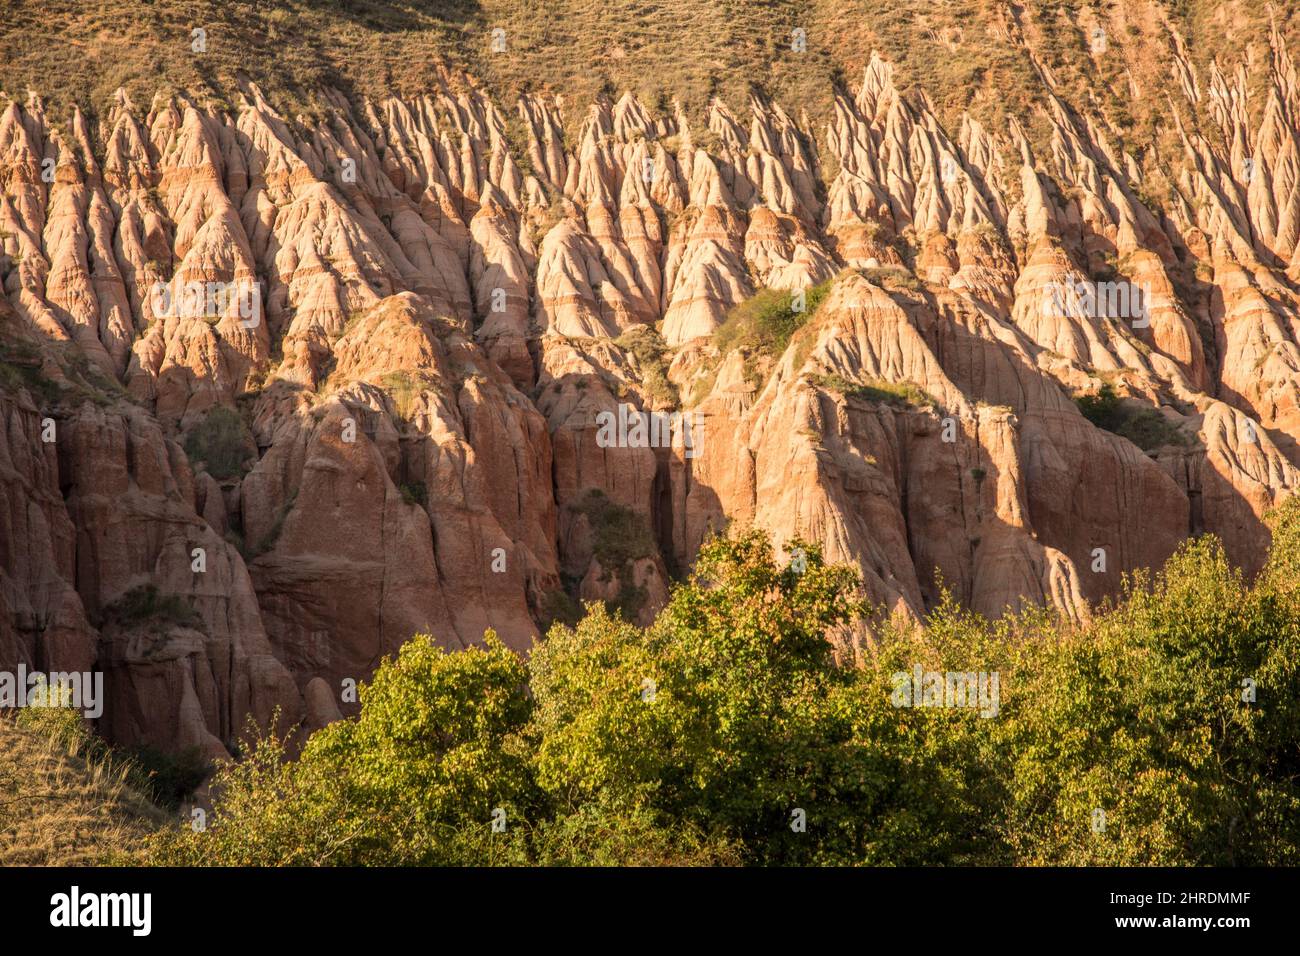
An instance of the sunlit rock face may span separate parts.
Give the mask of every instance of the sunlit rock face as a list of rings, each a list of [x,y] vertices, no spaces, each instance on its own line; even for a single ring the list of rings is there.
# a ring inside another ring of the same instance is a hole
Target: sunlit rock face
[[[856,567],[877,614],[920,619],[945,589],[988,616],[1036,603],[1079,619],[1131,571],[1160,564],[1187,536],[1212,531],[1247,573],[1259,568],[1269,540],[1261,517],[1294,488],[1300,463],[1300,83],[1278,35],[1271,60],[1182,82],[1183,95],[1214,127],[1177,126],[1184,154],[1170,159],[1177,193],[1163,209],[1142,201],[1141,170],[1103,118],[1047,89],[1048,148],[1013,123],[994,129],[967,115],[945,127],[922,94],[899,92],[891,64],[873,55],[853,89],[826,92],[830,122],[817,128],[757,94],[741,108],[715,101],[693,122],[681,108],[653,111],[631,95],[577,106],[534,92],[508,104],[470,82],[415,98],[355,101],[321,90],[319,120],[285,116],[251,84],[220,110],[182,93],[137,104],[121,93],[90,122],[79,110],[55,124],[39,97],[4,102],[0,130],[0,669],[103,670],[108,694],[100,729],[113,740],[217,756],[231,749],[247,718],[317,726],[357,708],[348,691],[417,631],[460,649],[492,632],[524,653],[566,605],[601,599],[648,623],[708,535],[738,524],[764,527],[781,549],[797,537]],[[783,334],[762,340],[741,334],[763,301],[782,313]],[[1259,124],[1245,106],[1262,79],[1267,101]]]

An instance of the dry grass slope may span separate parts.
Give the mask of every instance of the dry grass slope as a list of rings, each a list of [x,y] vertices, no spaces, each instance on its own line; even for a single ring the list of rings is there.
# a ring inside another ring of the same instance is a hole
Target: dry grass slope
[[[469,72],[506,103],[520,90],[551,90],[567,97],[566,124],[576,130],[588,103],[602,92],[634,91],[652,110],[678,98],[695,117],[714,94],[743,111],[750,90],[764,91],[795,112],[805,109],[818,125],[829,116],[831,87],[856,83],[873,49],[896,63],[901,87],[928,92],[945,122],[962,109],[999,128],[1012,115],[1031,131],[1041,126],[1046,84],[1040,65],[1068,102],[1095,104],[1139,147],[1169,126],[1162,94],[1173,81],[1166,25],[1186,36],[1190,57],[1202,67],[1215,55],[1266,54],[1268,11],[1256,0],[1099,0],[1030,0],[1016,5],[993,0],[672,0],[443,0],[433,3],[350,0],[283,0],[274,4],[237,0],[7,0],[0,15],[0,87],[14,97],[35,89],[58,109],[76,101],[93,114],[103,111],[120,85],[145,105],[160,88],[228,104],[242,77],[250,77],[286,112],[313,115],[321,109],[316,90],[327,84],[353,96],[419,92],[436,86],[438,64]],[[1092,29],[1105,23],[1109,43],[1104,56],[1090,52]],[[1289,0],[1275,7],[1285,33],[1297,29]],[[805,30],[806,51],[792,51],[794,29]],[[505,30],[505,52],[493,51],[493,29]],[[205,51],[193,52],[193,29],[206,33]],[[1129,80],[1141,91],[1135,103]]]
[[[24,726],[9,716],[0,718],[0,866],[31,865],[127,865],[142,862],[144,838],[164,821],[165,814],[126,783],[127,765],[97,756],[85,746],[85,737],[63,733],[46,726]]]

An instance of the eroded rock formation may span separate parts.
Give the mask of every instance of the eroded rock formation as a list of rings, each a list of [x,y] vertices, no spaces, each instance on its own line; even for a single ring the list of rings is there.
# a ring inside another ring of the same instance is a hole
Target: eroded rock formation
[[[1035,602],[1081,617],[1131,570],[1160,564],[1186,536],[1213,531],[1247,572],[1258,569],[1268,542],[1261,516],[1300,481],[1300,88],[1283,40],[1275,33],[1264,106],[1252,111],[1246,67],[1197,77],[1184,57],[1176,191],[1160,209],[1143,200],[1142,168],[1103,119],[1062,101],[1043,70],[1050,138],[1033,142],[1016,121],[996,130],[963,115],[950,135],[922,94],[902,95],[887,61],[873,56],[853,94],[832,94],[831,122],[819,129],[756,94],[741,113],[715,101],[700,128],[679,108],[656,114],[631,96],[591,104],[571,135],[558,100],[534,92],[507,108],[466,79],[435,73],[427,96],[362,103],[322,90],[323,120],[286,117],[250,83],[231,109],[161,94],[146,108],[121,94],[96,125],[77,112],[55,125],[39,97],[5,102],[0,127],[0,667],[104,670],[110,694],[100,727],[111,739],[216,756],[232,748],[247,716],[318,726],[356,708],[341,692],[417,631],[462,648],[492,630],[523,652],[567,603],[602,599],[648,621],[708,534],[736,522],[766,527],[779,545],[801,536],[861,570],[866,596],[887,613],[920,618],[945,588],[990,616]],[[762,290],[782,290],[793,333],[773,347],[718,333]],[[626,422],[645,424],[654,440],[628,440]]]

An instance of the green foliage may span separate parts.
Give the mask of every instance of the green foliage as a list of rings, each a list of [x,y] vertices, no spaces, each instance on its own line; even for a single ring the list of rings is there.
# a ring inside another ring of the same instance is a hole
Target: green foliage
[[[629,352],[635,358],[643,389],[648,399],[657,407],[676,407],[680,400],[677,387],[667,376],[670,357],[669,352],[659,333],[649,326],[639,326],[628,330],[615,340],[615,345]]]
[[[1076,402],[1081,413],[1094,425],[1105,430],[1115,432],[1124,420],[1120,407],[1120,398],[1110,383],[1103,383],[1097,392],[1078,396]]]
[[[400,484],[399,490],[405,503],[423,507],[427,504],[428,496],[427,485],[423,482],[408,483]]]
[[[903,290],[918,292],[924,288],[919,279],[907,269],[897,266],[868,267],[859,270],[862,275],[874,284],[889,291],[898,291]]]
[[[1231,568],[1217,540],[1206,538],[1186,544],[1154,578],[1132,578],[1123,600],[1100,614],[1089,629],[1062,634],[1059,641],[1034,647],[1016,669],[1017,691],[1012,717],[1000,734],[1012,756],[1005,832],[1016,859],[1031,863],[1080,864],[1294,864],[1300,856],[1300,793],[1297,789],[1297,695],[1300,691],[1295,606],[1270,575],[1252,588]],[[1095,832],[1091,816],[1098,807],[1106,814],[1104,832]],[[1296,560],[1298,552],[1274,553],[1273,567]],[[1255,681],[1255,702],[1243,700],[1245,681]],[[1294,535],[1298,514],[1292,506],[1284,522]]]
[[[187,827],[161,831],[153,840],[151,860],[171,865],[202,866],[304,865],[346,862],[351,837],[361,823],[352,817],[345,821],[335,816],[339,808],[332,781],[322,777],[320,767],[305,760],[291,763],[283,741],[273,735],[264,736],[251,724],[240,761],[220,767],[213,781],[219,789],[218,812],[201,834]]]
[[[334,723],[310,737],[294,762],[284,739],[250,726],[246,757],[219,770],[213,786],[221,795],[216,815],[204,832],[172,831],[158,837],[155,859],[185,865],[433,865],[491,861],[506,840],[491,832],[491,812],[500,806],[516,822],[530,792],[526,752],[519,737],[531,710],[524,663],[489,632],[485,646],[456,653],[443,651],[426,636],[418,636],[402,647],[396,660],[386,659],[361,691],[362,711],[358,718]]]
[[[577,625],[583,614],[583,608],[563,588],[557,588],[546,593],[542,601],[540,622],[544,631],[548,629],[555,624],[563,624],[571,627]]]
[[[418,636],[363,687],[361,715],[313,734],[295,762],[272,736],[218,776],[216,812],[204,834],[168,830],[153,845],[156,862],[291,864],[1078,864],[1295,864],[1300,852],[1300,500],[1271,516],[1275,544],[1268,565],[1252,584],[1232,568],[1213,537],[1187,543],[1159,574],[1130,577],[1123,595],[1078,625],[1037,609],[991,622],[945,597],[922,626],[882,624],[859,665],[838,663],[830,640],[863,613],[854,572],[825,563],[818,547],[794,540],[786,546],[799,560],[781,564],[762,533],[706,541],[693,573],[650,627],[639,627],[593,603],[574,627],[557,624],[525,663],[490,636],[486,647],[448,653]],[[999,674],[1000,697],[996,709],[898,706],[896,678],[915,669]],[[506,831],[490,830],[496,808],[505,811]],[[802,810],[806,831],[790,826]]]
[[[686,826],[668,827],[658,822],[650,811],[607,806],[601,799],[580,804],[572,813],[544,820],[529,831],[524,854],[517,853],[510,862],[543,866],[684,866],[737,865],[743,861],[738,846],[725,840],[711,839],[697,830]]]
[[[203,623],[201,615],[189,602],[179,595],[160,593],[156,586],[150,584],[138,586],[129,590],[111,604],[104,608],[102,618],[131,626],[153,621],[159,621],[198,629]]]
[[[1191,443],[1186,434],[1161,413],[1153,409],[1145,408],[1132,411],[1116,433],[1125,438],[1145,451],[1152,451],[1168,445],[1186,446]]]
[[[201,785],[214,768],[203,758],[200,748],[191,747],[177,754],[169,754],[150,746],[144,745],[126,749],[126,757],[130,760],[141,790],[158,806],[174,810]]]
[[[811,319],[830,290],[834,281],[829,280],[804,290],[804,309],[796,311],[795,293],[789,290],[764,289],[734,308],[714,333],[714,342],[720,353],[724,354],[737,348],[766,355],[777,356],[784,352],[794,333]]]
[[[656,555],[655,540],[644,518],[631,509],[613,502],[599,489],[590,489],[572,506],[586,517],[591,531],[593,553],[607,577],[617,575],[619,586],[618,594],[611,604],[630,619],[638,614],[647,597],[645,590],[632,582],[635,561]]]
[[[245,559],[254,559],[274,548],[283,530],[284,523],[296,504],[297,490],[295,489],[288,497],[280,509],[273,524],[257,543],[253,549],[245,554]]]
[[[417,407],[417,403],[423,393],[435,387],[435,383],[432,376],[425,372],[414,373],[406,371],[397,371],[382,375],[378,383],[387,391],[391,399],[394,410],[401,421],[409,421]]]
[[[485,647],[449,654],[424,635],[404,645],[396,662],[382,667],[362,693],[363,708],[358,720],[335,723],[309,740],[302,762],[330,769],[337,802],[362,814],[350,854],[355,863],[395,859],[407,864],[454,863],[475,851],[490,853],[492,810],[504,808],[508,819],[519,816],[531,788],[526,774],[527,752],[518,738],[531,712],[525,664],[489,633]]]
[[[811,374],[808,379],[814,386],[837,392],[848,398],[855,398],[902,408],[909,407],[938,407],[937,400],[912,382],[892,382],[882,379],[872,379],[867,382],[849,380],[838,374]]]
[[[643,518],[631,509],[613,502],[599,489],[589,489],[576,505],[577,509],[586,516],[593,534],[593,548],[595,556],[604,568],[618,570],[636,560],[655,554],[654,539]]]
[[[1078,396],[1075,401],[1084,417],[1098,427],[1124,437],[1146,452],[1168,445],[1187,445],[1187,435],[1157,410],[1139,407],[1120,398],[1111,383],[1103,383],[1097,392]]]
[[[21,708],[17,710],[16,721],[18,726],[36,731],[57,747],[73,752],[93,751],[102,756],[107,756],[109,751],[106,745],[91,733],[80,712],[64,704],[68,702],[65,697],[60,701],[57,688],[49,699],[55,706]],[[51,693],[46,687],[43,692]]]
[[[532,732],[537,745],[537,781],[563,805],[571,809],[603,794],[613,806],[639,806],[648,791],[663,786],[660,778],[683,729],[667,693],[655,693],[655,706],[647,706],[642,695],[663,676],[643,630],[609,613],[601,604],[592,604],[576,630],[557,625],[529,662],[531,685],[537,708]]]
[[[40,408],[47,408],[57,404],[62,395],[63,389],[59,384],[49,379],[43,374],[40,353],[36,347],[27,343],[26,342],[0,342],[0,388],[13,390],[26,389]]]
[[[215,406],[185,437],[184,446],[186,453],[196,468],[204,468],[214,479],[221,480],[240,477],[245,471],[248,461],[256,456],[256,450],[244,421],[237,411],[227,406]]]

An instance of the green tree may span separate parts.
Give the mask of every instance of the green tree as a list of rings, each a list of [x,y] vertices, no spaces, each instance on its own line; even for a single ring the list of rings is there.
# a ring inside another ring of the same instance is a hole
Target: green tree
[[[890,706],[887,682],[878,669],[862,670],[837,665],[829,638],[864,610],[855,596],[857,577],[846,568],[826,565],[818,547],[791,541],[797,560],[780,566],[764,534],[750,533],[705,542],[691,580],[678,588],[652,628],[641,630],[593,607],[576,629],[555,628],[529,664],[537,703],[538,783],[555,800],[555,814],[586,813],[594,805],[615,819],[638,819],[647,813],[662,828],[683,828],[733,848],[748,862],[934,862],[953,854],[954,821],[963,818],[958,789],[944,782],[945,770],[925,751],[923,722]],[[793,829],[795,811],[802,811],[806,830]]]
[[[1274,864],[1295,862],[1297,842],[1296,732],[1296,604],[1287,604],[1293,587],[1278,570],[1294,561],[1295,510],[1290,508],[1269,569],[1253,588],[1229,562],[1217,538],[1204,537],[1183,546],[1157,575],[1131,578],[1121,601],[1100,610],[1087,628],[1062,630],[1053,642],[1034,648],[1017,670],[1023,704],[1000,731],[1004,746],[1013,754],[1006,836],[1020,862],[1072,864]]]
[[[782,564],[765,535],[753,531],[704,543],[691,578],[677,587],[653,626],[640,628],[592,603],[574,628],[558,624],[525,662],[489,634],[485,647],[447,653],[424,635],[411,641],[362,688],[360,715],[317,731],[291,760],[291,746],[271,735],[252,741],[244,758],[217,774],[215,813],[206,831],[170,830],[154,846],[158,862],[249,864],[1119,864],[1295,864],[1300,838],[1300,505],[1286,504],[1270,518],[1275,540],[1269,562],[1252,583],[1232,566],[1216,538],[1189,541],[1160,572],[1129,577],[1122,595],[1079,623],[1036,609],[990,621],[945,597],[924,622],[894,623],[871,611],[874,639],[851,666],[835,660],[854,621],[865,613],[854,572],[826,564],[817,546],[790,541],[794,561]],[[895,697],[895,679],[919,666],[925,671],[986,672],[1000,678],[996,715],[962,707],[908,707]],[[492,815],[504,811],[506,832],[492,832]]]
[[[231,865],[359,865],[485,864],[508,854],[509,824],[519,821],[532,789],[520,733],[528,722],[531,708],[524,663],[489,631],[484,647],[448,653],[423,634],[404,645],[395,660],[383,661],[369,685],[362,685],[360,717],[333,723],[309,738],[297,760],[290,760],[284,741],[272,736],[255,737],[247,757],[219,771],[214,789],[220,794],[211,824],[203,831],[169,835],[159,847],[160,860]],[[492,832],[493,811],[505,811],[506,835]]]

